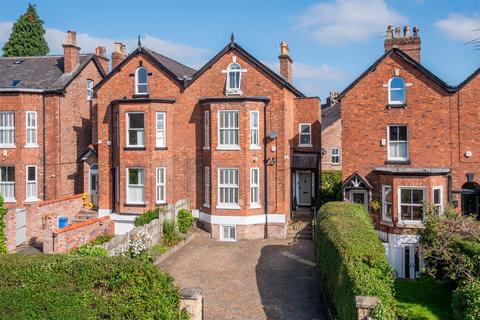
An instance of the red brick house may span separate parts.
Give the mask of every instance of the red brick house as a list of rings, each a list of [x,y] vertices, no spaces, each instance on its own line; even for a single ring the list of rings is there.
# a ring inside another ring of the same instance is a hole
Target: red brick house
[[[415,231],[423,226],[423,208],[425,204],[433,205],[440,214],[448,203],[452,203],[463,214],[479,215],[480,184],[480,143],[476,137],[480,132],[478,109],[480,101],[480,70],[476,71],[461,84],[455,87],[448,85],[420,64],[421,41],[416,27],[412,37],[407,26],[400,35],[400,28],[393,29],[389,26],[385,43],[385,53],[340,94],[342,120],[343,174],[343,195],[346,200],[363,203],[367,208],[373,199],[381,206],[377,211],[371,209],[380,238],[385,242],[388,259],[399,277],[412,278],[418,276],[420,262],[416,246],[418,240]]]
[[[341,106],[337,99],[339,92],[331,92],[327,100],[326,104],[322,105],[322,122],[321,137],[322,143],[321,166],[322,171],[338,170],[342,170],[342,158],[341,153],[342,149],[341,136],[342,129],[341,118]]]
[[[108,59],[94,54],[80,54],[80,49],[76,44],[76,33],[69,31],[63,55],[24,57],[0,57],[0,192],[4,198],[6,207],[17,211],[16,224],[16,244],[25,242],[25,207],[41,200],[47,200],[83,192],[84,176],[79,156],[86,150],[91,141],[91,99],[94,85],[102,79],[108,71]]]
[[[216,239],[229,240],[263,238],[266,232],[273,237],[285,237],[287,223],[293,210],[299,205],[311,207],[318,201],[321,103],[318,98],[307,98],[291,84],[292,75],[291,60],[286,43],[282,43],[282,51],[280,57],[280,75],[271,70],[235,42],[232,35],[231,41],[199,70],[194,70],[140,45],[128,57],[120,43],[112,56],[113,71],[95,87],[98,124],[94,139],[99,160],[98,170],[100,183],[99,204],[99,215],[109,214],[116,223],[116,233],[123,233],[132,228],[133,219],[147,209],[188,198],[195,214]]]

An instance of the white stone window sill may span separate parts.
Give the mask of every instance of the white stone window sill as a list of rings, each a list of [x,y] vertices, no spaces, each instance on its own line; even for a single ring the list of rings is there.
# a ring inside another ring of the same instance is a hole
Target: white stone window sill
[[[12,149],[16,148],[16,145],[0,145],[0,148],[5,149]]]
[[[261,150],[261,147],[259,146],[252,146],[252,145],[248,148],[251,150]]]
[[[219,204],[221,205],[217,205],[216,208],[217,209],[236,210],[238,210],[242,208],[238,205]]]
[[[168,203],[164,201],[162,202],[156,202],[156,205],[165,205]]]
[[[41,200],[38,198],[29,198],[25,199],[25,202],[38,202]]]
[[[147,204],[144,202],[126,202],[125,205],[130,206],[140,205],[143,206]]]
[[[208,204],[203,204],[203,207],[210,208],[210,205]]]
[[[227,97],[229,95],[242,95],[242,91],[238,89],[226,89],[226,93]]]
[[[216,150],[223,151],[237,151],[241,150],[240,146],[217,146]]]
[[[16,203],[16,199],[14,198],[5,198],[4,201],[6,203]]]
[[[40,146],[37,144],[28,144],[24,145],[24,148],[28,149],[33,148],[37,148]]]
[[[260,209],[262,206],[258,204],[251,204],[250,207],[250,209]]]
[[[314,146],[311,144],[299,144],[298,147],[308,147],[309,148]]]

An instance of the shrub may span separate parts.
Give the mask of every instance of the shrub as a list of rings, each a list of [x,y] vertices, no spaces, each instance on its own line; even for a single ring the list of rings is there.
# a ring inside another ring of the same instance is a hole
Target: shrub
[[[177,229],[176,223],[174,221],[168,220],[164,220],[162,226],[163,230],[163,234],[162,243],[168,247],[173,246],[178,243],[181,239],[180,235]]]
[[[134,235],[130,237],[126,247],[123,253],[123,255],[130,258],[134,258],[139,259],[145,261],[152,261],[152,258],[149,251],[148,251],[151,246],[152,238],[149,233],[145,230],[141,230]]]
[[[0,193],[0,254],[5,253],[7,253],[6,241],[5,230],[6,226],[4,218],[8,210],[4,208],[4,199],[2,195]]]
[[[367,214],[361,205],[344,202],[331,202],[322,206],[317,220],[315,238],[315,247],[321,284],[326,290],[327,297],[334,308],[339,319],[355,319],[357,315],[355,300],[356,295],[374,296],[380,298],[380,303],[371,312],[371,316],[375,319],[395,319],[395,302],[393,294],[393,272],[386,259],[385,250],[379,239]]]
[[[182,209],[178,211],[178,228],[181,233],[187,233],[189,229],[193,224],[195,219],[194,218],[190,210]]]
[[[97,237],[91,241],[90,240],[90,244],[95,245],[100,245],[109,241],[115,236],[111,235],[102,235]]]
[[[147,224],[153,220],[159,218],[159,214],[164,212],[165,210],[164,208],[156,207],[158,208],[151,209],[146,211],[141,215],[135,218],[134,223],[136,227],[142,226]]]
[[[342,199],[341,191],[342,179],[342,172],[333,170],[331,171],[322,171],[321,176],[322,183],[321,190],[321,203],[324,204],[328,202],[335,201],[341,201]]]
[[[160,244],[156,244],[149,250],[153,261],[157,260],[155,259],[162,255],[168,251],[168,248],[165,246]]]
[[[107,257],[108,255],[107,250],[99,246],[90,244],[86,244],[77,248],[72,251],[72,254],[83,256],[102,257]]]
[[[457,320],[473,320],[480,319],[480,280],[469,282],[465,282],[462,284],[454,291],[452,299],[452,304],[454,319]]]
[[[173,279],[167,274],[159,271],[154,265],[131,259],[120,257],[101,258],[97,257],[83,257],[72,255],[5,255],[0,257],[0,318],[21,320],[32,319],[68,319],[72,320],[93,319],[188,319],[188,315],[180,312],[180,293],[173,283]]]

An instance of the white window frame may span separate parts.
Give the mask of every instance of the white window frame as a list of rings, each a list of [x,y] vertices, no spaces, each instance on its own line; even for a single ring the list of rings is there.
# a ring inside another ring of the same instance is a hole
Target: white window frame
[[[15,196],[16,194],[16,171],[15,166],[11,165],[2,165],[0,168],[14,168],[15,173],[13,182],[9,181],[0,181],[0,189],[0,191],[3,186],[9,186],[13,185],[13,197],[6,197],[3,193],[2,196],[4,197],[4,201],[13,203],[16,202]],[[1,180],[1,172],[0,174],[0,178]]]
[[[0,139],[0,148],[15,148],[16,146],[15,142],[16,128],[16,115],[14,111],[0,111],[0,118],[4,118],[5,122],[7,119],[7,117],[12,116],[13,118],[13,126],[6,126],[0,127],[0,136],[3,132],[4,137],[9,131],[13,131],[13,141],[10,143],[3,143]]]
[[[432,203],[434,207],[438,207],[439,208],[438,212],[440,216],[441,214],[442,216],[444,208],[443,201],[443,186],[434,186],[432,189]],[[435,203],[435,190],[439,190],[440,192],[440,203],[438,204]]]
[[[383,221],[392,222],[393,214],[393,190],[391,185],[382,185],[382,219]],[[390,189],[390,192],[392,196],[392,201],[390,202],[391,212],[391,216],[390,218],[386,216],[387,210],[386,191],[388,189]]]
[[[205,187],[204,194],[204,207],[210,207],[210,198],[211,192],[210,187],[211,183],[210,181],[211,177],[210,176],[211,174],[210,167],[206,166],[204,170],[204,189]]]
[[[35,165],[27,165],[26,168],[26,175],[25,173],[26,179],[26,189],[25,191],[26,201],[38,201],[38,175],[37,166]],[[29,168],[34,168],[35,170],[35,180],[31,181],[29,179]],[[35,193],[34,195],[29,195],[29,184],[33,184],[35,186],[33,189]]]
[[[87,100],[92,100],[93,96],[93,87],[94,81],[91,79],[87,79],[86,87],[87,91]]]
[[[145,67],[141,66],[142,67],[138,67],[135,72],[135,94],[140,95],[147,95],[149,94],[148,77],[148,71]],[[144,83],[140,83],[138,78],[138,74],[140,70],[141,70],[144,69],[146,73],[146,82]],[[139,88],[140,85],[145,85],[146,87],[146,92],[139,92],[138,88]]]
[[[232,63],[228,65],[226,72],[227,73],[226,92],[227,95],[231,94],[232,95],[241,95],[242,93],[241,86],[242,88],[242,69],[241,65],[236,62],[232,62]],[[231,73],[238,73],[239,78],[238,85],[238,89],[237,87],[233,88],[230,87],[230,81]],[[233,70],[233,66],[238,66],[238,69]]]
[[[125,203],[127,204],[131,204],[135,205],[136,204],[143,205],[145,204],[146,190],[146,173],[144,168],[138,167],[128,167],[130,168],[126,168],[126,178],[125,182],[126,188],[126,199]],[[134,186],[132,187],[136,187],[138,188],[143,187],[143,201],[129,201],[130,192],[129,191],[130,184],[129,181],[129,170],[136,170],[134,169],[143,170],[143,180],[144,178],[143,184],[132,185]]]
[[[145,147],[146,138],[145,121],[145,113],[143,112],[126,112],[126,146],[129,147],[136,148],[140,148]],[[139,144],[135,145],[130,144],[129,134],[130,130],[141,131],[142,131],[142,129],[134,128],[135,129],[130,129],[130,115],[132,115],[133,114],[142,114],[143,116],[143,144]]]
[[[409,159],[409,125],[396,124],[394,125],[388,125],[387,128],[387,157],[389,161],[408,161]],[[406,127],[407,139],[408,140],[397,140],[393,142],[398,143],[406,143],[407,148],[406,149],[406,157],[395,157],[391,156],[390,151],[390,143],[392,142],[390,139],[390,128],[392,127]]]
[[[398,206],[397,204],[398,219],[399,223],[412,224],[416,224],[423,223],[423,220],[416,220],[402,219],[401,206],[402,206],[401,197],[401,190],[422,190],[423,192],[423,203],[421,204],[404,204],[410,206],[421,207],[423,208],[426,198],[426,188],[423,186],[400,186],[398,187],[397,188],[397,198]]]
[[[166,148],[167,144],[167,140],[166,131],[167,131],[166,126],[166,112],[156,112],[155,117],[156,138],[156,148]],[[159,124],[163,121],[163,129],[159,129]],[[163,117],[163,120],[159,118],[159,116]],[[163,137],[163,142],[162,140]]]
[[[34,148],[38,147],[37,141],[38,137],[37,132],[38,134],[38,121],[37,112],[35,111],[26,111],[25,117],[26,129],[26,138],[25,136],[26,142],[25,147],[28,148]],[[29,115],[33,116],[35,125],[34,126],[30,125],[29,120]],[[29,139],[29,131],[33,132],[34,141],[28,141]]]
[[[166,180],[167,180],[166,173],[166,167],[157,167],[155,172],[156,180],[156,204],[165,204],[167,203],[167,199]],[[160,172],[163,171],[162,175],[163,177],[163,181],[159,181],[159,172]],[[163,192],[160,192],[160,190],[163,186]]]
[[[207,109],[204,113],[204,149],[210,149],[210,111],[208,110]]]
[[[260,115],[259,111],[251,111],[249,112],[250,124],[250,149],[256,150],[260,150],[261,149],[260,144]],[[255,124],[254,119],[255,116],[258,124]]]
[[[256,168],[250,168],[250,208],[253,209],[257,208],[261,208],[260,201],[260,171],[258,167],[254,167]],[[252,199],[254,195],[255,193],[256,198],[256,202]],[[254,174],[256,174],[256,180],[257,182],[254,181]]]
[[[236,241],[237,237],[237,232],[236,225],[220,225],[220,240],[223,241]],[[234,238],[233,238],[227,237],[229,238],[224,237],[224,228],[233,228],[234,230]]]
[[[388,104],[391,105],[402,105],[406,104],[406,83],[404,78],[396,76],[398,77],[393,77],[389,79],[388,86]],[[396,88],[391,89],[391,83],[393,79],[394,79],[397,78],[402,79],[403,83],[403,89],[404,94],[403,101],[393,100],[392,100],[391,96],[391,92],[392,90],[397,91],[403,90],[402,89]]]
[[[362,194],[363,196],[364,202],[363,204],[366,211],[368,212],[368,194],[367,190],[350,190],[349,193],[349,201],[353,203],[354,203],[354,194]]]
[[[217,204],[216,208],[219,209],[239,209],[241,208],[239,204],[240,198],[240,172],[239,168],[218,168],[217,175],[218,179],[217,180],[218,184],[217,189]],[[221,178],[220,180],[221,172],[224,170],[233,170],[237,172],[237,184],[221,184]],[[231,202],[220,202],[221,196],[221,190],[222,188],[227,189],[237,189],[237,197],[238,201],[237,203]]]
[[[301,147],[312,147],[312,135],[311,124],[309,123],[300,123],[299,126],[299,137],[298,146]],[[301,137],[307,135],[308,135],[309,139],[309,143],[301,143]],[[308,126],[309,130],[309,132],[307,133],[302,133],[302,126]]]
[[[240,114],[239,110],[219,110],[218,113],[218,122],[217,126],[218,128],[217,132],[218,136],[217,146],[217,150],[240,150],[240,128],[239,130],[240,122]],[[237,115],[237,127],[228,127],[222,128],[220,127],[221,123],[221,115],[228,113],[232,113],[230,114],[236,113]],[[222,130],[229,130],[236,131],[236,134],[238,143],[236,144],[221,144],[220,141],[220,137],[222,133]]]
[[[331,163],[334,165],[339,165],[340,163],[340,148],[335,146],[335,147],[332,148],[332,150],[331,157],[332,155]],[[334,157],[337,157],[337,161],[334,161]],[[336,149],[336,153],[334,152]]]

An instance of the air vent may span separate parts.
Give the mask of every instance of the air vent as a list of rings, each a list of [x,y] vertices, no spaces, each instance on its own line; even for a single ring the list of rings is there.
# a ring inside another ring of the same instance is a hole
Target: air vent
[[[18,60],[14,61],[13,65],[19,65],[23,63],[23,60]]]

